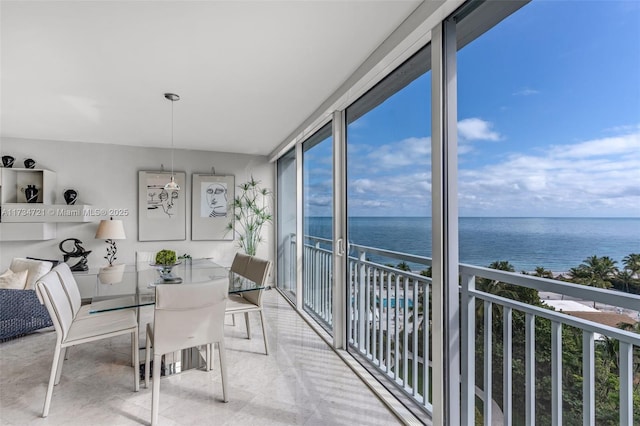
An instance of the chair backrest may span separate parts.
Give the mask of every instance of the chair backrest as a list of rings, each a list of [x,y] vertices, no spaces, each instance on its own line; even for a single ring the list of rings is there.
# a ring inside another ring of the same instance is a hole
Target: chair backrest
[[[268,277],[271,265],[270,261],[252,256],[249,260],[243,276],[256,283],[263,286],[265,285]],[[263,289],[260,290],[244,292],[242,296],[249,301],[259,306],[261,306]]]
[[[236,253],[230,269],[233,272],[245,276],[245,272],[251,256],[241,253]]]
[[[228,289],[228,281],[226,278],[202,284],[187,284],[177,285],[165,284],[156,286],[156,298],[154,316],[154,350],[158,354],[163,354],[190,347],[221,341],[224,337],[224,319]]]
[[[271,262],[254,256],[255,257],[250,257],[248,264],[243,275],[247,278],[259,284],[265,284],[269,273]]]
[[[151,269],[150,264],[155,262],[157,251],[136,251],[136,270],[140,271],[141,270]]]
[[[39,299],[46,307],[52,320],[60,341],[66,339],[74,317],[72,307],[67,294],[56,272],[52,270],[40,278],[36,284],[36,291]]]
[[[63,287],[66,292],[73,311],[73,316],[75,317],[81,306],[81,295],[77,283],[69,266],[65,263],[62,263],[52,269],[52,272],[56,272]]]

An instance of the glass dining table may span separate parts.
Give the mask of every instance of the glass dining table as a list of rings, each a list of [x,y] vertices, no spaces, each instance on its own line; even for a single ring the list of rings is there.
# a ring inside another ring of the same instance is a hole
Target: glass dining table
[[[172,285],[204,283],[225,279],[229,280],[229,294],[238,294],[243,292],[263,289],[263,286],[231,271],[227,268],[216,263],[212,259],[205,258],[184,261],[171,267],[169,272],[164,265],[120,265],[102,268],[97,271],[95,286],[89,299],[96,309],[90,309],[89,313],[98,313],[121,309],[132,308],[155,305],[155,286],[160,285]]]
[[[95,287],[90,292],[90,297],[83,300],[91,303],[90,314],[94,314],[123,309],[136,309],[141,337],[146,330],[146,322],[153,322],[153,310],[145,307],[152,307],[155,303],[155,288],[159,285],[174,285],[204,283],[228,279],[229,294],[238,294],[243,292],[264,289],[264,286],[232,272],[227,268],[215,263],[212,259],[193,259],[174,265],[170,272],[161,266],[151,265],[125,265],[103,268],[88,275],[96,275]],[[189,369],[205,367],[205,353],[203,347],[195,347],[165,355],[161,371],[163,376],[179,373]],[[140,361],[144,362],[144,345],[140,345]],[[145,375],[142,367],[140,375]]]

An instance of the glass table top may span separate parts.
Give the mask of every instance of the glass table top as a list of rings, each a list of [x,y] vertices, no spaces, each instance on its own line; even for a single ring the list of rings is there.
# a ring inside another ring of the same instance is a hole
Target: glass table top
[[[210,259],[195,259],[188,261],[184,261],[172,267],[170,274],[165,270],[159,267],[148,265],[118,265],[102,268],[96,271],[89,271],[90,275],[96,274],[96,286],[91,297],[91,304],[95,305],[95,309],[90,309],[89,313],[95,313],[135,307],[153,305],[155,301],[155,286],[160,285],[173,285],[203,283],[220,280],[228,280],[229,294],[263,289],[264,287],[240,275],[233,273],[227,268],[217,264]]]

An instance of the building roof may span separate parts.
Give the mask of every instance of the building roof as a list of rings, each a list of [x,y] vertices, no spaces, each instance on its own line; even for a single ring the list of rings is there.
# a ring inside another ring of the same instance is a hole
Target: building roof
[[[575,311],[562,311],[569,315],[581,318],[587,320],[606,325],[613,327],[617,327],[621,323],[634,324],[637,322],[634,319],[626,315],[613,312],[597,312]]]

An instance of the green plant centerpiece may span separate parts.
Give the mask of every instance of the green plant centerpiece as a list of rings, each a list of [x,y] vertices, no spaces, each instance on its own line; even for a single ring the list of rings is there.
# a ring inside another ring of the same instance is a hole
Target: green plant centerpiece
[[[164,249],[159,251],[156,255],[155,260],[155,265],[159,272],[162,279],[166,282],[179,282],[183,281],[179,278],[176,278],[172,273],[173,267],[177,265],[177,259],[175,251],[171,250],[166,250]]]
[[[261,181],[255,179],[252,175],[250,180],[238,186],[240,192],[233,201],[233,207],[235,224],[230,222],[227,226],[227,231],[236,232],[238,239],[238,246],[247,254],[253,256],[255,255],[259,243],[263,241],[262,232],[262,228],[268,223],[272,222],[271,203],[271,197],[272,193],[269,189],[261,187]]]
[[[177,259],[175,251],[163,249],[159,251],[156,255],[155,262],[158,265],[171,265],[175,264]]]

